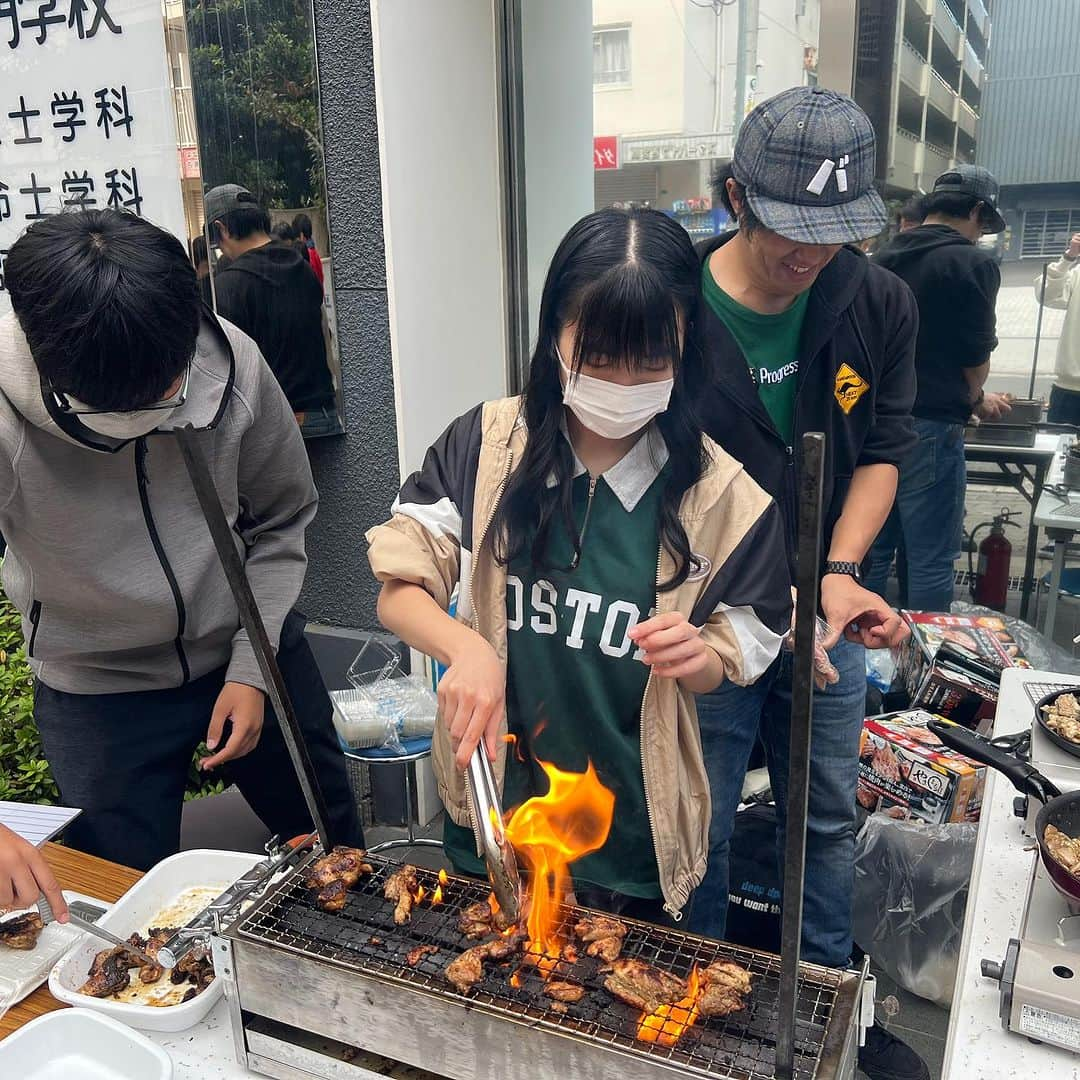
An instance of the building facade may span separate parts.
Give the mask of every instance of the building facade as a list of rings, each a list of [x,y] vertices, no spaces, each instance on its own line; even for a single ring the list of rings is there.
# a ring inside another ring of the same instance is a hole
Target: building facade
[[[1044,0],[1036,5],[1025,0],[994,0],[995,32],[990,46],[989,73],[977,160],[993,171],[1001,183],[1003,213],[1010,225],[1004,258],[1057,258],[1080,227],[1080,4],[1068,0]]]

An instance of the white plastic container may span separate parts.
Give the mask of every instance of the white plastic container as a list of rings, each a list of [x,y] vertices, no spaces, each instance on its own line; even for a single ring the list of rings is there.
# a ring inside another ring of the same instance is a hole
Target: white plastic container
[[[33,950],[23,951],[0,947],[0,1011],[21,1001],[45,981],[52,967],[81,936],[82,931],[73,925],[53,922],[44,927]],[[108,911],[110,905],[90,896],[63,889],[63,896],[69,904],[75,901],[87,902]]]
[[[36,1018],[0,1042],[0,1077],[30,1080],[173,1080],[173,1064],[168,1054],[144,1036],[109,1017],[81,1008],[54,1011]]]
[[[178,853],[164,860],[148,872],[99,920],[99,925],[124,938],[135,932],[142,933],[188,889],[210,887],[221,892],[266,856],[253,854],[205,850]],[[132,1027],[156,1031],[175,1032],[185,1030],[201,1021],[222,996],[221,980],[215,978],[205,990],[189,1001],[161,1007],[88,997],[77,992],[85,980],[95,954],[108,946],[99,939],[86,935],[55,965],[49,976],[49,990],[55,998],[68,1004],[100,1012]]]

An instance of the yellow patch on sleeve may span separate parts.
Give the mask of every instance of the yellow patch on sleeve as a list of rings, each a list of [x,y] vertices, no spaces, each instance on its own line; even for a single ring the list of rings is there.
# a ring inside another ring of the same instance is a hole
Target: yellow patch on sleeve
[[[852,369],[848,364],[843,363],[837,372],[835,382],[834,395],[839,405],[845,414],[849,414],[854,406],[870,387],[868,382]]]

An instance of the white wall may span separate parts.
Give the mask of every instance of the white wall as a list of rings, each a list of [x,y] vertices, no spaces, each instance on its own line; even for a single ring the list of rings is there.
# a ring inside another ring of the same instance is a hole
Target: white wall
[[[526,187],[526,228],[528,261],[529,343],[535,343],[542,287],[551,256],[570,225],[594,209],[592,138],[592,19],[589,4],[578,0],[524,0],[522,33]]]
[[[820,0],[810,0],[805,4],[806,16],[795,16],[795,0],[760,0],[758,43],[758,84],[755,101],[760,102],[788,88],[805,84],[804,61],[804,48],[808,46],[817,48],[819,44]]]
[[[420,465],[424,452],[451,420],[483,400],[504,395],[506,387],[506,320],[493,11],[490,0],[371,0],[389,302],[401,471],[403,477]]]

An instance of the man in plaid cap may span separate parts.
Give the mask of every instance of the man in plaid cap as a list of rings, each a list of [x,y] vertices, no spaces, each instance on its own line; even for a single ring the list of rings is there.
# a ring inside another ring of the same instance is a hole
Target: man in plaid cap
[[[738,223],[738,230],[701,246],[703,297],[698,333],[713,386],[703,402],[706,429],[777,501],[786,517],[793,564],[800,441],[809,430],[826,433],[821,607],[831,629],[826,645],[840,679],[815,693],[802,954],[809,961],[842,968],[852,959],[851,915],[859,737],[865,712],[865,648],[888,648],[905,637],[904,625],[884,600],[861,586],[860,565],[892,506],[900,462],[914,442],[910,411],[915,392],[914,349],[918,318],[912,293],[899,279],[869,261],[855,244],[882,232],[888,213],[873,185],[876,140],[870,120],[849,97],[819,88],[792,88],[757,106],[743,121],[731,163],[714,176],[714,192]],[[699,721],[714,803],[708,872],[695,897],[691,928],[710,936],[723,937],[728,893],[728,854],[746,766],[759,731],[764,743],[776,800],[783,852],[791,688],[791,656],[785,653],[759,682],[745,689],[728,683],[699,700]],[[878,1025],[860,1055],[860,1067],[874,1080],[929,1080],[925,1062]]]

